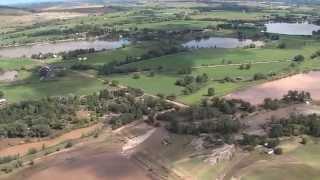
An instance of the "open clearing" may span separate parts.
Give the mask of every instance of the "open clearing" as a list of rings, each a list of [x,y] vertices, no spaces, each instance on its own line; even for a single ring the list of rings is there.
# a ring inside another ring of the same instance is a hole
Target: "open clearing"
[[[244,168],[239,172],[243,172],[238,174],[241,178],[241,180],[271,180],[269,179],[278,180],[299,180],[303,179],[318,180],[320,179],[319,166],[320,160],[318,152],[320,147],[318,143],[318,139],[315,139],[306,145],[299,145],[292,148],[287,152],[280,156],[268,158],[264,160],[259,160]],[[301,144],[297,141],[291,141],[290,144],[295,143]]]
[[[8,82],[13,81],[17,78],[18,74],[18,72],[16,71],[5,71],[7,72],[3,72],[2,75],[0,72],[0,83],[1,81]]]

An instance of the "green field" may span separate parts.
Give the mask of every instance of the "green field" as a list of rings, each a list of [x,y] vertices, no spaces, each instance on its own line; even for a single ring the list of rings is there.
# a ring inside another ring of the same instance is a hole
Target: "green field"
[[[273,42],[267,43],[266,47],[249,49],[244,48],[232,49],[202,49],[179,53],[127,64],[121,67],[150,68],[157,73],[155,77],[148,77],[142,73],[140,79],[134,79],[132,74],[126,75],[113,75],[107,78],[114,79],[125,85],[142,89],[149,93],[154,94],[162,93],[166,95],[173,94],[178,95],[178,100],[189,104],[197,103],[206,95],[208,87],[213,87],[216,91],[216,95],[221,96],[232,92],[241,88],[256,84],[256,82],[245,82],[252,79],[253,75],[257,73],[269,74],[273,73],[278,74],[293,72],[306,69],[314,69],[320,66],[317,59],[310,60],[310,55],[316,51],[320,43],[310,39],[294,38],[284,36],[281,40],[289,44],[286,49],[280,49],[275,47],[277,43]],[[192,68],[192,75],[196,76],[205,73],[209,76],[210,81],[199,90],[192,94],[186,96],[181,93],[182,88],[174,85],[175,80],[184,76],[176,73],[180,68]],[[304,55],[306,59],[303,63],[294,65],[296,66],[291,68],[292,58],[299,54]],[[215,81],[226,77],[242,79],[238,82],[230,83],[220,83]],[[237,64],[245,64],[250,63],[252,67],[248,70],[241,70]],[[156,71],[159,66],[164,67],[160,73]]]
[[[191,15],[192,19],[199,19],[210,18],[217,19],[236,20],[258,20],[267,19],[270,14],[271,13],[248,12],[242,11],[244,12],[238,11],[222,11],[216,10],[218,11],[214,11],[200,14],[192,16]]]
[[[302,146],[301,145],[289,152],[281,156],[277,160],[277,158],[269,163],[265,163],[265,165],[257,164],[256,167],[251,167],[250,169],[242,179],[243,180],[271,180],[269,179],[278,180],[299,180],[303,179],[318,180],[320,179],[320,158],[319,154],[320,146],[318,143],[318,138],[314,142],[312,141],[306,145]],[[283,158],[283,160],[280,159]]]
[[[65,77],[58,78],[54,80],[48,80],[42,81],[33,79],[32,81],[23,82],[20,84],[6,84],[0,85],[0,91],[3,91],[5,93],[5,97],[11,102],[15,102],[25,100],[32,100],[50,96],[67,95],[71,94],[76,95],[82,95],[91,94],[105,87],[102,82],[97,80],[97,79],[85,77],[83,76],[79,76],[79,74],[74,74],[70,73]]]
[[[208,6],[203,4],[193,3],[186,5],[176,2],[164,7],[156,3],[158,6],[137,6],[129,8],[125,6],[110,9],[110,12],[97,15],[82,16],[61,21],[55,20],[39,25],[33,25],[5,33],[0,38],[1,44],[21,43],[37,41],[43,41],[82,37],[80,32],[94,32],[104,30],[112,32],[111,38],[116,38],[124,34],[132,38],[132,43],[124,48],[84,55],[88,60],[80,63],[92,65],[97,71],[102,65],[114,62],[124,61],[128,56],[135,57],[140,57],[152,50],[158,50],[167,46],[179,45],[185,41],[196,38],[200,35],[237,37],[239,32],[243,32],[246,37],[262,36],[260,24],[255,28],[239,29],[217,28],[217,25],[237,21],[264,23],[264,21],[274,17],[291,15],[296,17],[309,16],[314,16],[304,8],[282,9],[263,8],[246,10],[234,9],[219,10],[219,3]],[[113,74],[100,78],[111,80],[116,80],[125,85],[142,89],[146,92],[152,94],[177,95],[177,100],[190,104],[197,103],[206,96],[208,88],[213,87],[217,96],[222,96],[242,88],[259,83],[250,81],[255,73],[272,74],[279,74],[293,72],[298,70],[313,69],[319,67],[320,63],[317,59],[309,60],[311,54],[318,50],[320,42],[311,37],[281,35],[279,41],[272,41],[264,36],[257,39],[265,42],[265,46],[260,48],[210,49],[199,49],[167,55],[161,55],[157,57],[123,65],[120,68],[150,69],[155,73],[155,77],[148,77],[149,72],[139,72],[140,78],[135,80],[132,74]],[[42,63],[26,59],[24,60],[0,60],[0,68],[10,70],[29,69],[19,71],[19,83],[7,84],[1,84],[0,87],[13,102],[26,98],[41,97],[49,95],[68,94],[68,93],[83,94],[99,89],[101,85],[98,79],[92,78],[90,82],[81,83],[82,78],[71,73],[65,77],[46,82],[30,81],[29,77],[32,72],[28,71]],[[184,88],[175,85],[175,81],[185,75],[177,74],[177,71],[184,68],[192,68],[191,76],[207,74],[210,80],[196,91],[189,95],[183,95],[182,91]],[[53,64],[66,67],[79,62],[76,58],[63,61],[43,62],[47,64]],[[305,55],[305,62],[295,67],[290,67],[292,58],[299,54]],[[227,77],[238,80],[234,82],[222,83],[217,81]],[[250,70],[240,70],[238,64],[247,64],[251,64]],[[136,40],[135,36],[142,36],[146,34],[150,36],[144,40]],[[282,42],[286,43],[286,49],[280,49],[276,46]],[[168,33],[173,33],[172,38],[167,37]],[[189,32],[184,35],[184,31]],[[162,67],[161,71],[157,70]],[[94,76],[98,73],[94,72]]]
[[[20,70],[22,68],[28,69],[32,68],[37,65],[41,64],[40,63],[33,61],[29,59],[22,58],[10,59],[0,58],[0,68],[7,70]]]

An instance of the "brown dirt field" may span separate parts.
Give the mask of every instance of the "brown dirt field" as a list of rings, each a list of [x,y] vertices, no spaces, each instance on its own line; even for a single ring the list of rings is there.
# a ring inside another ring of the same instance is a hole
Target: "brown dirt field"
[[[149,170],[135,159],[130,157],[122,153],[122,149],[125,137],[119,132],[113,132],[107,128],[97,137],[99,138],[88,138],[75,145],[69,150],[64,152],[60,152],[57,154],[46,156],[35,161],[35,165],[22,170],[8,177],[0,180],[58,180],[56,179],[65,180],[152,180],[153,172],[147,171]],[[150,128],[144,124],[138,123],[133,129],[133,131]],[[125,132],[129,134],[128,130]]]
[[[41,149],[44,143],[46,147],[47,147],[56,145],[62,142],[67,140],[71,140],[80,138],[83,134],[89,133],[101,126],[101,124],[96,124],[89,127],[78,129],[72,131],[55,138],[47,140],[43,140],[43,141],[29,143],[18,145],[17,145],[3,149],[0,150],[0,154],[1,156],[14,155],[20,154],[21,155],[25,155],[31,147],[32,148]]]
[[[0,139],[0,151],[7,148],[21,144],[25,143],[26,140],[21,138],[7,138],[3,139]]]
[[[53,156],[49,156],[42,160],[34,166],[26,169],[14,176],[5,180],[81,180],[136,180],[150,180],[148,172],[140,168],[134,161],[120,153],[121,148],[119,144],[109,143],[100,141],[79,146],[70,151],[61,153]]]
[[[230,94],[225,97],[230,98],[242,99],[249,102],[253,104],[258,104],[262,103],[265,98],[280,98],[290,90],[306,91],[311,93],[312,98],[316,100],[320,100],[320,72],[314,71],[315,72],[310,72],[306,74],[300,74],[269,82],[263,83],[263,84],[248,88],[248,89]]]

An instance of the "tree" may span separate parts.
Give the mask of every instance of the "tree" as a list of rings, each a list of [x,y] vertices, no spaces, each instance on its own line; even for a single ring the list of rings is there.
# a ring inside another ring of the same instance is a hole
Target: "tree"
[[[274,151],[274,152],[276,155],[280,155],[283,154],[283,149],[281,148],[276,148]]]
[[[304,61],[305,57],[304,59],[304,56],[299,54],[300,55],[296,55],[293,59],[293,61],[300,62]]]
[[[215,94],[215,89],[211,87],[211,88],[208,89],[208,96],[214,96]]]
[[[280,45],[279,43],[277,47],[280,49],[285,49],[286,48],[286,44],[283,42],[280,43]]]
[[[140,77],[141,76],[137,73],[136,72],[133,76],[133,79],[139,79]]]
[[[111,86],[114,86],[115,87],[119,85],[119,82],[115,80],[112,80],[111,82]]]
[[[301,144],[306,145],[308,141],[306,137],[303,137],[301,143]]]
[[[267,76],[264,74],[260,73],[256,73],[256,75],[255,73],[253,79],[256,80],[267,79]]]
[[[283,126],[280,124],[273,124],[271,128],[270,135],[270,137],[274,137],[274,138],[283,136]]]
[[[0,98],[3,98],[4,96],[4,92],[2,91],[0,91]]]
[[[171,94],[166,97],[168,100],[175,100],[176,99],[176,95],[175,94]]]
[[[251,68],[251,64],[250,63],[245,65],[245,69],[247,70]]]

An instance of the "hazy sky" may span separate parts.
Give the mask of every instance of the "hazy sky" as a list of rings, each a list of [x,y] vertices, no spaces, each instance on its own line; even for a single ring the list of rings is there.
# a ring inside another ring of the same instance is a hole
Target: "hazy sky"
[[[58,1],[62,1],[60,0],[0,0],[0,5],[9,5],[21,3],[29,3],[44,2],[49,2]]]

